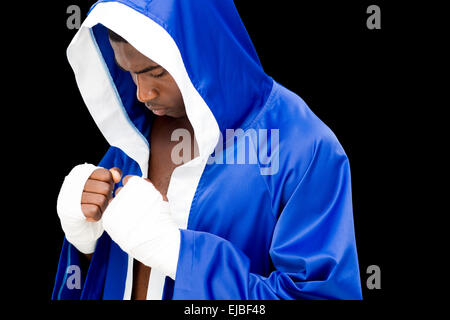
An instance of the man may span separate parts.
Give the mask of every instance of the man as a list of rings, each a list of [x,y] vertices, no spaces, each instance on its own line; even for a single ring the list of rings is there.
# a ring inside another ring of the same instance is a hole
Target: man
[[[58,198],[58,214],[66,236],[54,287],[53,299],[361,299],[361,292],[353,224],[349,167],[346,155],[332,132],[311,111],[301,99],[265,74],[232,1],[155,0],[151,1],[99,1],[93,6],[88,17],[68,48],[68,57],[86,105],[111,147],[98,166],[86,164],[75,167],[65,179]],[[84,263],[90,265],[82,271],[82,287],[68,286],[68,267]]]

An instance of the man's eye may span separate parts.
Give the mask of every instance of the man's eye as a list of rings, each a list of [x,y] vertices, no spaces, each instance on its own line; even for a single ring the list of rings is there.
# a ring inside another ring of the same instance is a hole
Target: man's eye
[[[163,71],[158,74],[150,74],[150,76],[152,76],[154,78],[159,78],[165,75],[166,73],[165,69],[164,71]]]

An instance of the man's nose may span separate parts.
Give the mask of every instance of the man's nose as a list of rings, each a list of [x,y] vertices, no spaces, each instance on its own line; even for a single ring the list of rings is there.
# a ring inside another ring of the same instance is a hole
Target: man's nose
[[[140,102],[145,103],[153,100],[159,96],[159,92],[157,88],[153,85],[152,81],[142,81],[141,77],[142,76],[138,74],[134,76],[136,77],[137,92],[137,98]]]

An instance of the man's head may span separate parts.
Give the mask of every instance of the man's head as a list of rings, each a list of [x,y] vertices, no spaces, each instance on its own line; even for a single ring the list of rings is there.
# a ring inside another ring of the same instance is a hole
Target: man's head
[[[181,118],[186,116],[185,108],[181,93],[176,83],[171,75],[162,67],[141,53],[137,50],[123,38],[109,29],[109,39],[114,52],[116,62],[119,67],[130,74],[137,87],[137,96],[138,100],[144,103],[155,115],[164,116],[164,115],[176,118]]]

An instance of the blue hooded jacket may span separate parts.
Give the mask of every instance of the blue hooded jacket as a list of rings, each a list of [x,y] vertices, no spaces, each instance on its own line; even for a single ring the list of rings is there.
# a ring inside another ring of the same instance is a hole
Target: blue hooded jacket
[[[105,168],[120,167],[124,173],[146,177],[151,145],[149,138],[154,115],[136,98],[136,87],[129,74],[121,70],[115,63],[106,27],[119,34],[139,51],[165,68],[175,80],[182,94],[188,117],[194,129],[200,156],[174,170],[167,195],[172,214],[181,231],[180,252],[175,281],[152,269],[149,284],[148,299],[362,299],[353,221],[350,171],[347,156],[332,131],[314,115],[302,99],[266,75],[232,0],[106,0],[96,2],[66,51],[84,101],[97,125],[111,146],[99,165]],[[52,299],[130,299],[133,260],[104,232],[99,240],[88,270],[79,289],[67,286],[72,266],[80,263],[80,254],[74,246],[64,239]],[[242,163],[235,146],[240,147],[253,162]]]

